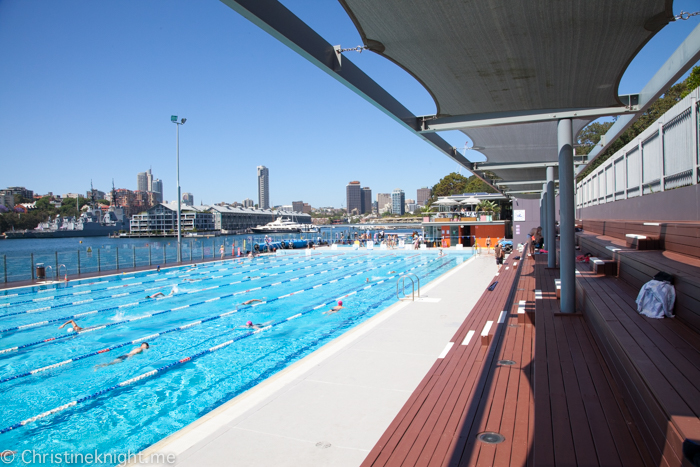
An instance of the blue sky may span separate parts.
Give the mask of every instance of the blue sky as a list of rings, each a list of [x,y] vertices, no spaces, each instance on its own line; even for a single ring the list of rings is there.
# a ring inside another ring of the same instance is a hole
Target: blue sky
[[[188,119],[180,133],[180,177],[183,192],[193,192],[196,203],[233,202],[249,197],[257,201],[256,165],[269,167],[272,204],[287,204],[299,199],[316,206],[344,206],[346,182],[357,179],[377,193],[402,188],[413,199],[418,187],[431,186],[458,166],[304,59],[218,1],[152,0],[95,1],[81,0],[0,0],[0,187],[23,185],[40,193],[85,192],[92,180],[96,188],[107,191],[113,180],[117,188],[136,189],[136,174],[151,167],[155,176],[163,180],[166,200],[175,198],[175,125],[169,122],[171,113]],[[620,94],[638,92],[700,20],[696,17],[670,24],[651,41],[630,66],[620,85]],[[425,90],[401,69],[371,52],[351,53],[347,56],[418,115],[435,113],[435,105]],[[337,1],[287,0],[282,2],[332,43],[352,48],[362,43],[358,34]],[[674,12],[700,10],[700,1],[675,1]],[[466,139],[459,131],[441,134],[455,147],[463,147]]]

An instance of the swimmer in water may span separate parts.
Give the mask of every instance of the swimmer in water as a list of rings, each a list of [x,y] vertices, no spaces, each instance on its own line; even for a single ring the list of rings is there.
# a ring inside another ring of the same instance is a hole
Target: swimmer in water
[[[391,270],[393,271],[389,271],[389,274],[394,274],[397,272],[395,271]]]
[[[342,301],[338,301],[336,306],[325,312],[322,314],[330,315],[328,314],[333,314],[339,311],[345,307],[342,306],[343,302]]]
[[[122,362],[138,354],[143,352],[150,347],[148,343],[144,342],[140,346],[133,349],[127,354],[119,356],[114,360],[108,363],[101,364],[95,366],[95,369],[112,365]]]
[[[160,272],[161,270],[160,264],[159,266],[158,264],[156,271],[156,272]]]
[[[61,329],[65,326],[69,324],[72,324],[73,328],[73,331],[78,332],[82,331],[85,328],[80,327],[75,321],[71,319],[59,327],[59,329]]]
[[[370,281],[370,279],[368,278],[366,278],[366,283],[369,283]]]
[[[241,303],[243,304],[241,305],[248,305],[254,302],[262,302],[262,300],[258,299],[252,299]]]
[[[144,297],[147,299],[152,299],[160,297],[165,297],[166,295],[162,292],[157,292],[157,293]],[[173,287],[170,292],[167,296],[172,296],[176,291],[176,287]]]
[[[261,329],[263,326],[263,324],[255,324],[251,321],[247,321],[245,325],[239,327],[241,327],[251,329],[256,329],[254,330]]]

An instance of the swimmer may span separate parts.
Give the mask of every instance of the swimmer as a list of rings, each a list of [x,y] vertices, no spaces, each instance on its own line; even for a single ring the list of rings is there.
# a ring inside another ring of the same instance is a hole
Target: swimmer
[[[162,292],[158,292],[154,294],[149,296],[144,297],[147,299],[153,299],[159,297],[165,297],[166,295]],[[167,296],[171,296],[176,292],[177,288],[178,287],[173,287],[170,292]]]
[[[160,272],[161,270],[161,268],[159,264],[156,269],[156,272]]]
[[[343,303],[342,301],[338,301],[336,306],[329,310],[323,313],[327,315],[336,313],[337,312],[344,308],[342,305]]]
[[[70,320],[63,324],[64,325],[59,326],[59,329],[61,329],[65,326],[69,324],[72,324],[73,328],[73,331],[78,332],[83,331],[81,330],[85,329],[77,325],[77,324],[74,320]]]
[[[389,271],[389,274],[394,274],[398,272],[391,270],[393,271]]]
[[[255,324],[251,321],[247,321],[245,325],[241,326],[240,327],[252,329],[256,329],[254,330],[261,329],[263,326],[263,324]]]
[[[252,300],[248,300],[242,303],[242,305],[248,305],[254,302],[262,302],[262,300],[258,299],[250,299]]]
[[[117,357],[116,359],[111,362],[98,365],[95,366],[95,369],[120,363],[150,348],[149,343],[143,342],[140,346],[133,349],[127,354],[122,355]]]
[[[368,278],[366,278],[366,283],[369,283],[370,281],[370,279]]]

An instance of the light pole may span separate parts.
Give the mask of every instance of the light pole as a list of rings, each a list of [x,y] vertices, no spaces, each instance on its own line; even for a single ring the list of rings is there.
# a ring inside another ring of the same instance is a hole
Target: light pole
[[[181,262],[182,258],[181,253],[181,191],[179,177],[179,126],[185,124],[187,118],[182,118],[179,123],[176,115],[171,115],[171,122],[176,123],[176,159],[177,181],[177,261]]]

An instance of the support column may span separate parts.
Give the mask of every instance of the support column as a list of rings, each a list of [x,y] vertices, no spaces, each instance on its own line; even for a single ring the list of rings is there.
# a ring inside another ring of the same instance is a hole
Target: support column
[[[548,229],[546,232],[545,242],[547,246],[548,254],[548,268],[556,268],[556,217],[555,200],[554,167],[547,167],[546,172],[547,201],[546,203],[547,209],[546,216]]]
[[[563,119],[558,121],[559,190],[560,194],[560,270],[561,288],[560,309],[562,313],[572,313],[576,312],[575,305],[575,217],[573,150],[573,142],[572,123],[570,119]]]
[[[542,235],[545,242],[545,248],[550,248],[546,242],[548,238],[546,232],[548,232],[549,228],[547,221],[547,211],[548,209],[547,200],[548,202],[546,190],[547,188],[546,184],[543,184],[542,191],[541,214],[540,226],[542,227]]]

